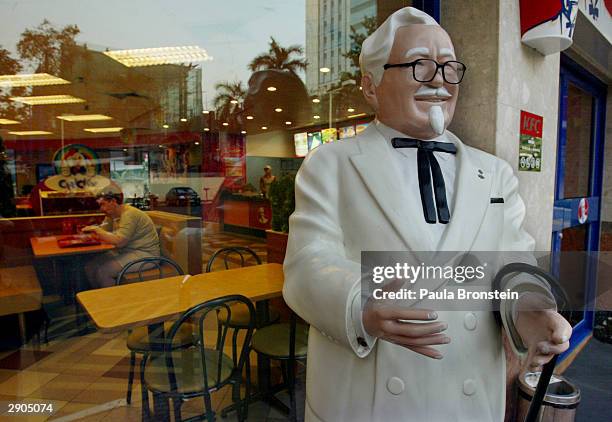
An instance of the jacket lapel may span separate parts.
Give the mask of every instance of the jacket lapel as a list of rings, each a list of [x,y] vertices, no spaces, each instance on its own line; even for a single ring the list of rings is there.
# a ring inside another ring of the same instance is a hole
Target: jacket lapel
[[[411,203],[399,186],[405,182],[402,175],[395,165],[385,139],[372,122],[362,134],[359,144],[360,152],[350,157],[351,161],[370,193],[375,199],[397,233],[404,242],[408,250],[415,251],[433,251],[435,247],[432,237],[422,214],[422,207],[420,203]],[[417,177],[415,172],[415,184]]]
[[[452,133],[448,132],[448,136],[455,144],[457,148],[457,172],[454,197],[454,205],[449,224],[445,231],[437,248],[438,251],[470,251],[481,225],[490,200],[490,194],[493,176],[490,169],[483,166],[478,158]]]

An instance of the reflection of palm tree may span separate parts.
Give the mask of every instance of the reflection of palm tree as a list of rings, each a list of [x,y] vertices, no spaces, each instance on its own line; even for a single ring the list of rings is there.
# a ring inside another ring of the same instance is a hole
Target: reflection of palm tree
[[[243,101],[246,94],[246,90],[243,86],[242,82],[239,81],[231,82],[226,81],[217,83],[215,86],[217,93],[213,100],[213,104],[216,110],[218,119],[225,122],[231,120],[235,120],[237,114],[240,110],[240,105]]]
[[[270,47],[267,53],[262,53],[254,58],[249,65],[249,69],[252,71],[272,69],[286,70],[295,74],[299,70],[305,70],[307,66],[307,61],[302,56],[305,53],[303,47],[296,45],[292,45],[286,48],[280,46],[272,36],[270,39]],[[294,59],[293,54],[301,56]]]

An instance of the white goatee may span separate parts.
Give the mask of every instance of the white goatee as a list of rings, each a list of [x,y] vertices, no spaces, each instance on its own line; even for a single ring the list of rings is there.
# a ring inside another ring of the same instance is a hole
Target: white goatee
[[[435,105],[430,108],[429,113],[429,122],[432,129],[439,135],[443,133],[445,129],[445,121],[444,114],[440,106]]]

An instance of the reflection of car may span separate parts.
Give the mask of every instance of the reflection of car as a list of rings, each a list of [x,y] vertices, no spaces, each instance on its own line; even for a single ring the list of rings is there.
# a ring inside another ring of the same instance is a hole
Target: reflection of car
[[[200,199],[198,195],[195,190],[189,187],[175,187],[170,189],[166,195],[166,205],[171,206],[175,206],[200,205]]]

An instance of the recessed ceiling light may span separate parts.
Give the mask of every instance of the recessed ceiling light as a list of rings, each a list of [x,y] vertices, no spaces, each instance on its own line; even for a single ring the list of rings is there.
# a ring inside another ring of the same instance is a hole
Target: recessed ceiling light
[[[169,125],[168,124],[164,124],[161,126],[165,129],[169,128]]]
[[[69,95],[48,95],[46,96],[40,96],[18,97],[10,97],[9,99],[12,101],[18,102],[32,106],[37,105],[66,104],[73,103],[82,103],[86,100]]]
[[[293,123],[290,121],[286,121],[285,123],[286,125],[290,125]]]
[[[318,115],[314,115],[313,118],[316,119],[320,119],[320,116]]]
[[[123,151],[126,152],[129,150],[127,148],[123,148]]]
[[[18,124],[21,122],[14,120],[7,119],[1,118],[0,118],[0,124],[5,125]]]
[[[234,104],[238,104],[238,101],[234,99],[229,101],[231,102],[229,103]]]
[[[283,111],[282,108],[275,108],[275,112],[279,112],[279,113]]]
[[[197,141],[193,144],[197,145],[201,144]]]
[[[16,87],[39,86],[59,85],[64,84],[69,84],[70,82],[61,78],[45,73],[40,73],[38,74],[28,74],[6,75],[0,75],[0,87]]]
[[[262,130],[266,130],[269,128],[266,126],[262,126],[261,128]]]
[[[320,70],[321,73],[328,73],[330,72],[330,68],[326,67],[321,67]]]
[[[100,128],[86,128],[83,130],[89,132],[94,133],[112,133],[119,132],[124,128],[122,127],[102,127]]]
[[[203,110],[202,113],[204,114],[208,114],[211,112],[208,110]]]
[[[360,85],[359,90],[362,90],[362,87]]]
[[[90,121],[99,121],[112,120],[112,117],[100,114],[86,114],[82,115],[67,115],[55,116],[59,119],[71,122]]]
[[[222,125],[225,126],[229,126],[229,123],[227,122],[223,122]]]
[[[208,132],[210,129],[208,128],[204,128],[204,131]]]
[[[320,103],[320,99],[316,98],[313,98],[312,101],[314,103]]]
[[[247,134],[247,133],[244,129],[243,131],[242,129],[241,134]]]
[[[159,144],[161,145],[158,145],[159,148],[163,148],[163,145]]]
[[[269,86],[268,88],[267,86],[267,90],[272,92],[277,90],[277,88],[273,86]]]
[[[354,108],[350,107],[347,109],[347,112],[353,112],[356,110]]]
[[[248,120],[252,120],[255,118],[251,115],[247,115],[246,118]]]
[[[212,60],[205,50],[197,46],[181,46],[177,47],[172,47],[150,48],[125,50],[109,51],[103,53],[127,67],[135,67],[157,65],[176,63],[196,62]]]
[[[180,121],[183,122],[187,122],[187,119],[185,118],[180,118]]]
[[[11,131],[7,133],[18,136],[27,136],[44,135],[48,135],[52,134],[52,132],[44,131],[38,131],[35,130],[31,131]]]

